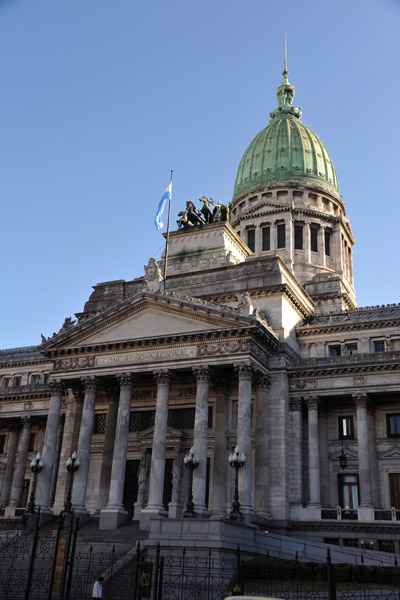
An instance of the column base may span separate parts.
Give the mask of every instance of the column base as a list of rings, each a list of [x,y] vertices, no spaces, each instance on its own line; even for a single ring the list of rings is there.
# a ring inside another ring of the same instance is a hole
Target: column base
[[[118,528],[128,521],[128,513],[125,509],[119,508],[106,508],[101,511],[100,515],[99,526],[99,530],[110,530]]]
[[[140,524],[141,529],[150,530],[150,520],[155,517],[162,518],[168,518],[168,513],[163,506],[159,508],[157,507],[148,507],[141,509]]]
[[[173,502],[171,501],[168,506],[168,517],[171,518],[180,518],[182,515],[183,510],[183,506],[181,503],[177,502]]]

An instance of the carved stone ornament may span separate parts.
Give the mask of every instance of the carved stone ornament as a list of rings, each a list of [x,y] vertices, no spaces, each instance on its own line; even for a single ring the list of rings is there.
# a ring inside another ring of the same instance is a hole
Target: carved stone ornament
[[[354,394],[353,397],[354,403],[355,401],[356,408],[368,408],[368,396],[365,394]]]
[[[82,391],[80,390],[73,390],[73,397],[74,401],[78,404],[83,404],[84,399],[84,395]]]
[[[153,291],[159,291],[164,289],[164,279],[159,266],[157,262],[154,257],[150,257],[149,261],[147,266],[144,266],[145,274],[144,280],[145,282],[145,287]]]
[[[303,403],[301,398],[293,398],[289,399],[289,409],[292,411],[301,411],[303,406]]]
[[[310,380],[312,379],[308,380],[291,380],[290,383],[290,389],[296,390],[295,389],[299,390],[316,389],[316,380]]]
[[[32,421],[31,417],[27,416],[23,416],[25,417],[21,417],[21,422],[24,428],[25,427],[31,427],[32,423]]]
[[[268,391],[271,385],[271,383],[269,377],[267,376],[258,375],[255,381],[255,385],[256,389],[262,390],[264,391]]]
[[[95,356],[88,356],[84,357],[64,358],[54,361],[54,371],[67,370],[71,370],[85,368],[90,368],[95,366]]]
[[[248,292],[246,292],[242,294],[237,294],[238,303],[237,308],[240,312],[244,314],[249,316],[253,314],[254,310],[254,307],[251,301],[251,300],[250,296]]]
[[[64,385],[60,382],[51,381],[49,384],[51,394],[55,394],[62,395],[64,391]]]
[[[249,341],[241,341],[239,342],[225,342],[198,346],[197,353],[198,357],[205,356],[212,356],[222,354],[230,354],[248,352],[250,349],[250,345]]]
[[[193,367],[193,372],[196,376],[197,382],[209,382],[210,378],[210,372],[208,368],[209,367]]]
[[[317,396],[312,396],[304,398],[304,399],[307,406],[308,410],[318,410],[319,402],[319,400]]]
[[[170,381],[170,374],[168,370],[163,370],[165,371],[156,371],[154,372],[154,376],[157,382],[157,385],[169,385]]]
[[[247,379],[251,380],[253,376],[253,368],[251,364],[243,363],[235,366],[235,370],[237,371],[239,379]]]
[[[86,393],[88,391],[96,391],[96,390],[98,386],[98,381],[94,378],[92,379],[87,379],[83,382]]]
[[[32,402],[28,401],[24,403],[24,409],[25,411],[32,410],[33,406]]]
[[[121,389],[131,389],[133,384],[133,377],[129,374],[123,374],[119,376],[117,376],[117,380]]]
[[[364,376],[356,375],[353,378],[353,384],[356,385],[364,385],[365,383],[365,378]]]

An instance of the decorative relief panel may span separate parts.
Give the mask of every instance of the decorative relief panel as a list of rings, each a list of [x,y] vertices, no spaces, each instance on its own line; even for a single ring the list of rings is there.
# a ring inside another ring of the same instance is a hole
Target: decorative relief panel
[[[290,389],[293,390],[311,390],[316,389],[317,385],[316,384],[316,380],[315,380],[309,379],[311,380],[290,380]]]
[[[54,362],[54,371],[67,370],[71,370],[85,368],[90,368],[95,366],[95,356],[89,356],[87,357],[83,357],[65,358],[59,359]]]

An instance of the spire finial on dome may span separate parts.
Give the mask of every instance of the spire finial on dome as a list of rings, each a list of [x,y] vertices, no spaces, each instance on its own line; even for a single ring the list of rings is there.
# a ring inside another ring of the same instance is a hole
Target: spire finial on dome
[[[290,85],[289,81],[288,80],[287,59],[287,36],[286,31],[285,29],[285,34],[284,53],[284,63],[283,80],[282,85]]]

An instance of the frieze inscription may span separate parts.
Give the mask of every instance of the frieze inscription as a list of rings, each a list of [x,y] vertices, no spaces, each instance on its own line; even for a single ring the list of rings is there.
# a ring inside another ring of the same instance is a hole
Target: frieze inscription
[[[184,348],[177,348],[143,351],[135,353],[102,356],[96,357],[95,365],[99,367],[117,366],[123,364],[130,364],[150,362],[157,362],[168,360],[176,360],[196,357],[196,347],[186,347]]]

